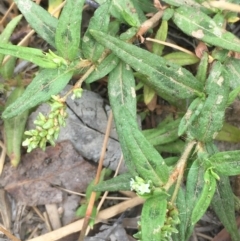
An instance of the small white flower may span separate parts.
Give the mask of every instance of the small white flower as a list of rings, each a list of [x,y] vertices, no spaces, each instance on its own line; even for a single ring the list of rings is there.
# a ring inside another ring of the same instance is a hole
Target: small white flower
[[[134,190],[138,193],[136,194],[143,195],[149,193],[151,193],[152,182],[149,179],[147,182],[145,181],[141,178],[137,176],[135,177],[135,181],[132,177],[130,181],[131,190]]]

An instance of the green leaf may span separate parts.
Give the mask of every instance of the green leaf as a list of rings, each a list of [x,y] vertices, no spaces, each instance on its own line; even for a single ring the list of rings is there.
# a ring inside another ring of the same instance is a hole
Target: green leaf
[[[56,31],[55,40],[56,47],[59,55],[64,58],[71,61],[72,60],[76,58],[78,51],[80,43],[80,36],[83,6],[85,1],[83,0],[68,0],[65,5],[61,13],[58,23]]]
[[[230,106],[232,103],[233,105],[233,103],[239,94],[240,92],[240,86],[237,87],[229,93],[229,98],[228,99],[227,106]]]
[[[212,206],[219,219],[231,236],[232,241],[239,241],[240,237],[236,223],[235,218],[235,217],[234,196],[232,190],[228,177],[220,175],[220,180],[217,184],[216,192],[212,201]]]
[[[128,150],[128,157],[134,165],[136,170],[140,177],[141,177],[146,181],[151,180],[154,186],[158,187],[167,182],[169,175],[168,167],[165,163],[163,158],[161,156],[147,140],[138,128],[136,122],[134,118],[128,110],[124,108],[121,109],[120,112],[122,123],[122,131],[121,135],[123,136],[124,141],[121,145],[121,147],[123,143]]]
[[[206,81],[207,76],[208,64],[208,53],[206,52],[204,52],[201,59],[200,63],[199,63],[197,72],[196,77],[200,82],[205,83]]]
[[[132,69],[126,64],[124,62],[120,61],[119,61],[118,65],[114,69],[109,75],[108,82],[108,92],[112,109],[114,116],[115,122],[118,129],[118,124],[122,125],[120,124],[118,120],[119,115],[122,105],[132,113],[133,118],[137,119],[136,111],[137,113],[136,103],[135,82]]]
[[[204,174],[204,183],[203,188],[200,195],[199,199],[198,199],[192,212],[191,219],[192,225],[193,225],[203,216],[210,204],[213,196],[215,192],[216,188],[216,181],[215,177],[211,174],[211,170],[209,169],[208,168]]]
[[[181,52],[174,52],[169,54],[168,54],[164,56],[164,60],[165,59],[171,62],[179,65],[182,66],[195,64],[199,62],[199,58],[194,55],[191,55],[187,53]]]
[[[16,64],[17,58],[13,57],[10,57],[6,63],[0,67],[0,73],[5,80],[13,78],[14,72],[14,71]]]
[[[218,60],[222,63],[227,59],[228,59],[229,50],[228,52],[228,50],[217,47],[211,52],[211,56],[212,56],[214,60]]]
[[[216,61],[213,65],[206,83],[206,92],[208,95],[201,112],[199,116],[193,123],[189,128],[189,132],[188,133],[190,137],[200,141],[206,142],[211,141],[216,137],[218,133],[221,129],[223,125],[225,110],[227,106],[229,91],[229,79],[230,77],[228,73],[224,70],[223,66],[220,62]]]
[[[109,98],[113,113],[115,123],[118,135],[121,145],[124,157],[126,161],[126,164],[130,173],[134,176],[136,176],[135,168],[128,154],[128,150],[127,146],[124,141],[122,127],[122,116],[120,115],[120,111],[123,106],[131,112],[135,119],[137,118],[136,113],[136,101],[135,84],[135,80],[131,68],[126,64],[120,61],[116,67],[110,72],[108,80],[108,92]]]
[[[115,54],[111,53],[97,66],[96,65],[96,69],[89,75],[89,77],[84,81],[89,84],[104,77],[110,73],[118,64],[119,63],[119,59]]]
[[[171,166],[175,165],[180,158],[179,156],[174,156],[170,157],[164,158],[164,160],[167,166]]]
[[[160,27],[157,32],[155,36],[155,39],[158,40],[165,41],[167,37],[168,29],[168,21],[164,20],[163,19]],[[156,54],[160,56],[162,55],[163,50],[165,46],[164,45],[153,42],[152,50],[154,54]]]
[[[219,12],[221,11],[217,12],[213,18],[213,21],[215,21],[216,25],[220,27],[220,28],[224,26],[225,22],[225,16],[223,15],[226,15],[222,13],[224,12]]]
[[[186,189],[186,203],[187,209],[185,210],[186,214],[185,238],[185,240],[188,240],[193,231],[194,226],[192,225],[191,216],[194,208],[200,196],[204,183],[204,177],[203,179],[204,173],[204,167],[200,165],[200,160],[198,159],[196,160],[195,160],[191,166],[187,176]]]
[[[85,216],[87,209],[88,205],[87,204],[83,204],[77,209],[76,214],[76,216],[80,217],[80,218]]]
[[[172,154],[176,153],[176,154],[184,152],[183,151],[185,146],[185,142],[181,141],[183,140],[178,139],[178,140],[167,144],[155,146],[155,148],[158,152],[163,153],[161,152],[170,153],[174,153]]]
[[[110,22],[109,25],[108,30],[108,34],[114,36],[117,34],[118,34],[120,27],[120,22],[118,20],[114,20]]]
[[[11,35],[15,29],[17,25],[22,18],[22,15],[20,15],[16,17],[11,20],[7,25],[2,32],[0,36],[0,43],[8,43],[9,39]],[[2,63],[4,56],[2,53],[0,56],[0,64]]]
[[[142,10],[143,11],[148,13],[151,12],[156,12],[157,10],[152,3],[152,1],[148,0],[132,0],[132,1],[134,5],[138,5]]]
[[[134,27],[132,27],[130,28],[119,36],[119,39],[125,41],[126,41],[134,37],[138,31],[138,28]]]
[[[189,209],[188,208],[186,204],[185,190],[184,192],[183,188],[180,188],[178,192],[177,198],[176,201],[176,205],[179,211],[179,218],[180,222],[176,228],[177,228],[178,232],[176,235],[175,232],[172,236],[173,240],[176,241],[185,241],[185,237],[186,221],[187,221],[186,216],[187,218],[185,210]]]
[[[200,11],[196,11],[196,9],[185,5],[176,9],[173,18],[174,23],[186,34],[209,44],[220,47],[230,50],[240,52],[240,40],[236,36],[229,32],[218,26],[214,20],[204,13]]]
[[[187,0],[165,0],[164,2],[172,6],[178,7],[183,6],[191,6],[195,8],[197,11],[197,9],[199,10],[202,6],[198,3],[196,2],[198,1],[190,0],[185,1]]]
[[[225,122],[223,125],[223,127],[215,139],[221,141],[225,141],[229,142],[234,143],[240,142],[240,129],[232,125]]]
[[[175,98],[183,99],[190,98],[196,95],[202,95],[201,91],[203,87],[202,84],[197,81],[192,74],[185,69],[177,65],[168,62],[159,56],[153,54],[145,50],[139,48],[130,44],[123,42],[118,39],[95,30],[90,30],[91,33],[101,44],[110,49],[121,59],[132,67],[137,71],[147,76],[147,79],[141,79],[144,83],[148,85],[152,88],[161,96],[172,103],[172,99]]]
[[[103,180],[109,178],[110,174],[111,176],[112,171],[109,169],[103,168],[100,175],[98,182],[98,185],[102,185],[100,184],[105,181]],[[96,190],[94,190],[95,184],[94,185],[95,181],[95,180],[92,180],[88,186],[86,190],[86,199],[89,201],[91,197],[92,192]],[[95,200],[98,200],[101,194],[101,191],[99,191],[96,193]]]
[[[81,218],[85,216],[86,214],[87,209],[88,205],[87,204],[83,204],[77,209],[76,214],[76,216],[81,217]],[[96,206],[93,206],[92,211],[90,218],[89,225],[91,228],[92,229],[95,223],[95,219],[97,215],[97,210]]]
[[[58,20],[37,4],[30,0],[14,0],[14,1],[19,9],[33,29],[48,43],[52,46],[55,47],[55,34]]]
[[[240,70],[239,65],[240,67],[240,59],[230,58],[231,57],[227,58],[224,64],[225,68],[231,73],[230,83],[230,87],[233,89],[234,89],[240,86]]]
[[[135,27],[139,27],[141,23],[138,17],[140,15],[144,15],[139,7],[136,9],[131,0],[122,0],[120,1],[116,0],[112,0],[111,3],[111,15],[112,15],[119,20],[126,23],[131,26]],[[136,5],[137,7],[137,4]]]
[[[162,228],[163,228],[166,217],[167,207],[167,201],[165,200],[161,200],[161,197],[156,196],[146,200],[146,201],[143,205],[143,207],[141,215],[141,229],[142,239],[140,239],[144,241],[157,240],[162,240]]]
[[[94,39],[90,33],[90,29],[95,29],[100,30],[104,33],[107,33],[108,31],[110,19],[110,12],[109,7],[110,9],[110,4],[106,3],[102,5],[95,11],[95,12],[93,17],[91,19],[88,28],[83,37],[82,41],[82,45],[81,47],[84,57],[93,62],[97,62],[103,53],[105,48],[101,45]]]
[[[26,111],[21,114],[13,118],[6,120],[4,120],[4,142],[6,146],[6,152],[8,156],[10,159],[11,164],[15,167],[19,164],[21,157],[21,144],[23,136],[23,133],[25,129],[25,125],[27,121],[28,115],[28,111]],[[19,86],[14,89],[11,93],[6,103],[5,108],[7,107],[14,102],[22,95],[24,91],[24,87],[23,86]]]
[[[17,46],[9,44],[4,44],[0,43],[0,53],[7,55],[11,55],[19,58],[27,60],[34,63],[39,66],[45,68],[57,68],[58,66],[58,64],[49,59],[46,54],[43,53],[42,50],[37,49],[33,48]]]
[[[156,94],[155,91],[146,85],[144,85],[143,89],[144,103],[147,105],[152,101]]]
[[[172,8],[168,8],[164,9],[164,14],[163,12],[162,20],[169,21],[172,17],[174,13],[174,9]]]
[[[50,99],[52,95],[56,95],[65,87],[72,76],[73,72],[73,69],[63,68],[57,69],[42,69],[39,73],[32,81],[28,86],[22,96],[20,97],[3,112],[2,118],[6,119],[11,118],[22,113],[23,112],[37,105]]]
[[[177,130],[181,119],[177,119],[165,124],[166,125],[161,125],[156,128],[151,129],[147,130],[143,130],[142,132],[145,137],[149,142],[151,144],[155,146],[160,145],[166,144],[174,141],[178,139],[178,137]]]
[[[122,173],[124,174],[120,174],[120,175],[109,180],[104,181],[99,184],[95,185],[93,188],[93,190],[98,192],[109,191],[118,191],[122,190],[123,191],[127,191],[131,190],[130,186],[130,182],[131,178],[133,178],[132,174],[128,173]]]
[[[200,99],[199,97],[192,101],[192,102],[188,108],[187,111],[181,120],[181,121],[178,127],[178,136],[180,136],[184,134],[188,128],[193,122],[200,114],[202,110],[204,103],[204,102],[201,97]]]
[[[221,174],[228,176],[240,175],[240,151],[227,151],[225,152],[219,152],[213,155],[209,158],[209,162],[210,161],[212,166]]]

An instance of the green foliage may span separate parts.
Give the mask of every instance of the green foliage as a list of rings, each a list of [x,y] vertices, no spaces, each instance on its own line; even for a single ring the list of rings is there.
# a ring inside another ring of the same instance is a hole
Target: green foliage
[[[9,140],[13,134],[8,129],[15,129],[20,117],[26,118],[28,111],[39,104],[46,102],[54,95],[58,95],[77,72],[84,76],[71,90],[72,98],[81,98],[83,81],[89,84],[103,77],[107,79],[109,101],[113,112],[115,124],[128,172],[96,185],[91,184],[87,191],[87,200],[92,190],[99,191],[135,190],[138,195],[146,199],[142,209],[140,230],[135,236],[143,241],[154,240],[166,240],[187,241],[193,232],[194,226],[211,205],[234,241],[240,240],[235,221],[233,196],[228,177],[240,174],[239,151],[218,152],[213,143],[215,138],[232,142],[239,142],[239,130],[224,122],[225,109],[237,98],[240,91],[240,60],[229,56],[228,51],[240,51],[240,41],[235,35],[224,28],[224,24],[233,16],[228,10],[220,11],[210,6],[204,1],[185,1],[167,0],[162,19],[158,24],[159,32],[154,29],[147,30],[157,39],[165,41],[170,31],[169,24],[170,20],[193,41],[196,39],[211,47],[211,51],[203,53],[202,58],[182,52],[175,52],[165,48],[163,44],[153,43],[152,52],[142,48],[137,43],[136,38],[140,33],[146,19],[145,14],[159,12],[148,0],[126,0],[122,1],[98,0],[99,6],[90,20],[87,30],[81,35],[81,24],[84,0],[68,0],[65,5],[58,20],[41,7],[30,0],[14,0],[17,6],[32,28],[48,43],[55,48],[56,52],[50,50],[46,53],[34,48],[16,46],[9,43],[9,39],[21,16],[17,17],[10,22],[1,35],[0,46],[0,63],[8,55],[15,56],[0,67],[1,74],[7,78],[12,78],[16,58],[25,59],[41,67],[36,75],[23,93],[13,102],[9,100],[2,115]],[[45,148],[48,141],[53,145],[60,128],[65,123],[65,96],[52,102],[52,109],[48,116],[39,115],[35,122],[36,129],[24,133],[30,137],[24,142],[29,152],[36,147]],[[167,118],[157,128],[141,131],[137,121],[136,81],[143,90],[145,102],[149,103],[156,94],[178,109],[177,118]],[[20,142],[22,133],[19,129],[15,150],[19,158]],[[87,207],[83,205],[77,213],[83,215]],[[163,159],[162,154],[167,152],[173,155],[169,158]],[[126,32],[119,28],[122,23],[128,26]],[[186,177],[186,188],[181,186],[183,177]],[[185,65],[192,65],[190,69],[184,68]],[[3,89],[7,89],[8,84],[4,83]]]
[[[4,139],[6,147],[6,152],[10,159],[12,165],[16,167],[19,163],[21,158],[21,144],[23,136],[23,134],[27,120],[29,111],[27,110],[21,114],[13,118],[4,121]],[[6,103],[5,107],[9,106],[10,104],[14,102],[22,95],[24,91],[24,87],[21,85],[15,88],[11,93]]]

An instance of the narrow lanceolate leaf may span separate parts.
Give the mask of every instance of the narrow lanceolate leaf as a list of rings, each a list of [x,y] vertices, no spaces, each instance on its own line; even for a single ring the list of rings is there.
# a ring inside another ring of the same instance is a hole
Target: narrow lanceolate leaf
[[[200,82],[205,83],[207,75],[208,63],[208,53],[206,52],[204,52],[201,59],[200,63],[199,63],[197,72],[196,77]]]
[[[141,232],[142,236],[141,240],[143,241],[147,241],[154,240],[152,241],[162,240],[163,236],[162,235],[162,228],[163,228],[166,217],[167,207],[167,202],[166,200],[162,200],[157,196],[145,200],[147,201],[144,203],[141,215]]]
[[[105,48],[95,40],[92,36],[89,31],[91,29],[96,29],[102,31],[102,32],[107,34],[110,21],[110,12],[109,7],[110,9],[110,4],[106,3],[102,5],[95,11],[95,12],[93,17],[91,18],[88,29],[84,35],[82,41],[82,45],[81,47],[84,57],[93,62],[97,62],[103,53]]]
[[[192,102],[188,108],[186,113],[181,120],[181,121],[178,128],[178,135],[180,136],[184,134],[188,128],[197,117],[198,117],[202,110],[204,103],[204,102],[201,97],[200,99],[199,97],[192,101]]]
[[[185,236],[185,240],[188,240],[193,231],[194,225],[192,225],[191,218],[192,213],[195,206],[200,196],[204,183],[204,177],[203,179],[204,174],[204,170],[203,166],[200,165],[200,161],[197,159],[192,164],[188,173],[186,187],[186,203],[187,209],[185,210],[186,214]]]
[[[225,122],[221,130],[218,134],[216,138],[214,139],[221,141],[225,141],[229,142],[234,143],[240,142],[240,129],[235,126],[232,125]]]
[[[101,184],[104,180],[105,179],[109,178],[112,172],[110,169],[103,168],[100,175],[98,182],[98,184]],[[89,200],[90,200],[93,189],[95,185],[95,180],[92,180],[90,184],[88,186],[86,190],[86,199]],[[101,194],[100,192],[97,192],[95,198],[95,200],[98,200]]]
[[[222,28],[218,26],[216,22],[207,15],[201,11],[196,11],[196,9],[185,5],[175,10],[173,18],[174,23],[185,33],[195,38],[212,45],[224,48],[229,50],[236,51],[240,52],[240,40],[236,36]]]
[[[230,86],[233,89],[238,88],[236,87],[240,86],[240,70],[239,65],[240,67],[240,61],[239,59],[231,58],[227,58],[226,62],[223,64],[227,67],[224,67],[231,73]]]
[[[116,67],[110,72],[108,80],[108,91],[110,102],[112,109],[115,123],[117,131],[125,161],[129,171],[133,176],[137,175],[136,170],[135,172],[135,167],[129,155],[128,147],[124,140],[124,133],[122,127],[124,126],[123,121],[123,117],[120,113],[121,108],[125,108],[129,110],[132,114],[135,119],[137,118],[136,113],[136,100],[135,85],[135,81],[132,69],[128,65],[121,61],[120,61]],[[136,124],[137,126],[137,122],[135,120]]]
[[[109,74],[108,85],[108,92],[112,109],[114,116],[116,124],[117,126],[118,124],[118,118],[120,114],[119,110],[121,110],[123,106],[131,112],[133,117],[137,119],[136,112],[137,112],[136,107],[135,81],[132,70],[128,65],[121,61],[120,61],[115,69]]]
[[[178,7],[185,5],[183,6],[191,6],[197,8],[195,9],[200,9],[202,7],[197,1],[193,0],[186,0],[188,1],[184,0],[167,0],[163,1],[170,5]]]
[[[6,119],[11,118],[22,113],[23,112],[37,105],[50,99],[52,95],[56,95],[65,87],[72,76],[74,70],[70,69],[59,68],[54,70],[46,69],[41,70],[39,73],[32,81],[28,86],[22,96],[20,97],[3,112],[2,118]]]
[[[212,206],[219,219],[231,236],[232,241],[238,241],[240,240],[240,236],[238,230],[235,219],[235,212],[234,197],[230,183],[228,177],[221,175],[220,176],[220,180],[217,184],[216,192],[212,201]]]
[[[123,108],[120,111],[121,118],[123,126],[122,127],[122,135],[124,140],[124,144],[128,151],[129,158],[135,167],[136,170],[140,177],[141,177],[145,180],[150,180],[156,186],[161,186],[167,182],[169,175],[169,171],[167,166],[164,161],[164,160],[161,156],[155,149],[147,140],[143,135],[136,125],[136,122],[130,112],[127,109]]]
[[[233,151],[219,152],[213,155],[209,158],[209,160],[214,168],[218,172],[224,175],[229,176],[239,175],[240,173],[240,151],[236,150],[237,151]]]
[[[160,27],[157,32],[155,36],[155,39],[158,40],[165,41],[167,37],[168,29],[168,21],[164,20],[163,19]],[[156,54],[160,56],[162,55],[163,50],[165,46],[164,45],[153,42],[152,50],[154,54]]]
[[[120,174],[120,175],[109,180],[104,181],[99,184],[95,185],[93,188],[93,190],[97,192],[110,191],[118,191],[123,190],[121,191],[126,191],[131,189],[130,185],[130,181],[132,177],[133,178],[132,174],[128,173],[122,173],[124,174]]]
[[[55,40],[56,47],[59,55],[64,58],[71,61],[72,60],[76,57],[78,52],[80,41],[81,28],[82,14],[83,6],[85,1],[83,0],[75,0],[73,1],[67,1],[63,9],[59,19],[56,31]]]
[[[33,29],[48,43],[52,46],[55,47],[55,41],[54,39],[58,20],[54,17],[52,16],[45,10],[40,6],[34,2],[30,0],[14,0],[14,1],[19,9]]]
[[[150,3],[149,5],[149,0],[132,0],[132,1],[134,5],[138,5],[142,10],[144,12],[148,12],[146,13],[151,12],[156,12],[157,10],[154,6],[154,5]]]
[[[198,200],[192,212],[191,219],[192,225],[193,225],[203,216],[210,204],[213,196],[215,192],[216,188],[216,181],[215,177],[211,174],[211,170],[209,168],[204,174],[204,183],[202,191]]]
[[[176,201],[176,205],[179,211],[179,217],[180,223],[176,227],[178,231],[178,233],[172,235],[173,240],[180,241],[185,241],[185,233],[187,222],[186,224],[187,219],[186,218],[186,214],[185,210],[189,209],[188,208],[186,204],[186,201],[185,192],[181,187],[178,192],[177,198]]]
[[[230,106],[232,103],[233,105],[233,103],[237,97],[238,95],[239,97],[240,89],[240,84],[239,86],[232,90],[229,94],[227,105],[228,106]]]
[[[21,114],[13,118],[6,120],[4,120],[4,141],[6,148],[7,155],[9,156],[11,164],[15,167],[19,164],[21,156],[21,145],[23,134],[28,116],[28,111],[26,111]],[[21,86],[22,87],[16,87],[8,98],[6,105],[6,107],[13,103],[18,98],[23,94],[24,90],[25,89]]]
[[[208,96],[204,103],[202,110],[199,116],[193,123],[189,128],[189,135],[194,138],[200,141],[208,142],[215,138],[223,125],[225,110],[227,106],[228,99],[229,93],[229,74],[225,70],[223,66],[220,62],[216,61],[213,65],[206,83],[206,92]]]
[[[57,63],[53,62],[52,60],[47,58],[47,55],[42,52],[41,50],[33,48],[17,46],[9,44],[4,44],[0,43],[0,53],[4,54],[5,55],[12,55],[12,56],[27,60],[34,63],[39,66],[45,68],[56,68],[58,67]]]
[[[159,56],[153,54],[147,51],[132,45],[119,40],[118,39],[95,30],[89,30],[94,37],[99,42],[106,47],[110,49],[121,59],[132,67],[137,71],[147,76],[142,81],[151,87],[161,96],[167,100],[171,102],[172,98],[176,98],[183,99],[190,98],[196,95],[202,95],[201,90],[202,92],[203,87],[201,83],[199,83],[191,73],[185,69],[177,65],[168,62]]]
[[[135,27],[139,27],[140,25],[140,21],[138,17],[139,15],[144,16],[143,12],[142,12],[141,8],[137,7],[137,10],[131,0],[124,0],[120,1],[116,0],[112,0],[111,3],[111,10],[110,8],[111,13],[114,17],[122,22],[124,22],[131,26]]]
[[[0,76],[1,74],[4,79],[9,79],[13,78],[14,72],[14,68],[15,70],[17,58],[11,56],[7,62],[3,65],[0,68]]]
[[[170,53],[164,56],[164,60],[165,59],[171,62],[179,65],[182,66],[195,64],[199,62],[199,58],[194,55],[191,55],[187,53],[181,52],[172,52],[174,53]]]
[[[182,153],[185,147],[185,142],[181,141],[183,140],[177,139],[176,141],[162,145],[155,146],[155,149],[159,152],[161,153],[162,152],[175,154]]]
[[[0,36],[0,43],[6,43],[8,42],[11,35],[19,22],[22,18],[22,15],[20,15],[16,17],[11,20],[7,25],[2,32]],[[4,57],[4,55],[2,54],[0,54],[0,64],[1,64]]]
[[[155,146],[160,145],[166,144],[174,141],[178,139],[178,137],[177,130],[181,119],[177,119],[165,124],[165,125],[162,126],[162,125],[156,128],[151,129],[142,131],[143,134],[150,143]]]

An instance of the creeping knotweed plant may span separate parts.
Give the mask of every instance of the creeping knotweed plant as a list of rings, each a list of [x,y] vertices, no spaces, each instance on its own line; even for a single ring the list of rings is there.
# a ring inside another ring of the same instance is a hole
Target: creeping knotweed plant
[[[51,110],[48,116],[44,116],[41,112],[38,116],[34,123],[36,126],[36,128],[31,130],[25,131],[24,135],[29,136],[22,144],[23,146],[27,146],[28,147],[27,152],[31,152],[35,148],[39,147],[45,150],[47,142],[48,143],[52,144],[50,145],[55,145],[55,141],[58,137],[60,129],[60,127],[64,127],[66,124],[65,120],[67,116],[65,103],[61,102],[59,96],[52,96],[51,101],[50,99],[49,103],[51,107]]]

